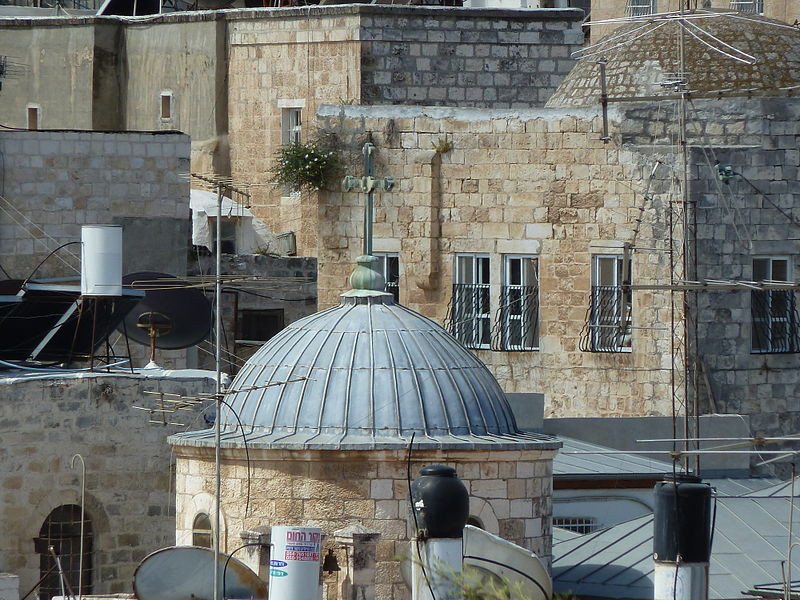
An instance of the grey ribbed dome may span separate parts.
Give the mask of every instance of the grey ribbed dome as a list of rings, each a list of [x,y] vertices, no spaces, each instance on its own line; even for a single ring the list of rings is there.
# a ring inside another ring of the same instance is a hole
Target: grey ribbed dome
[[[224,400],[238,413],[250,445],[273,448],[352,449],[405,447],[415,432],[415,447],[532,446],[556,445],[548,437],[520,433],[501,388],[484,364],[434,322],[394,302],[392,295],[359,290],[343,295],[340,305],[294,322],[259,349],[236,376]],[[225,446],[241,443],[241,430],[232,411],[223,407],[221,421]],[[176,444],[207,444],[213,437],[209,430],[175,436]]]

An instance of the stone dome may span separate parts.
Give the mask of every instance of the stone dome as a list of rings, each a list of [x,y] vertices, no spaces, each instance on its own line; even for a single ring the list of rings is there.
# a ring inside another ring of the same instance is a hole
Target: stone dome
[[[556,448],[559,444],[549,437],[519,432],[502,389],[485,365],[436,323],[394,302],[392,295],[358,289],[342,295],[340,305],[293,322],[259,349],[238,373],[226,394],[225,401],[233,410],[222,408],[221,419],[223,446],[240,445],[243,437],[233,411],[239,414],[249,446],[265,448],[312,449],[373,449],[406,447],[414,435],[414,448]],[[173,436],[179,445],[208,445],[213,443],[213,432],[209,430]]]
[[[682,19],[675,13],[639,18],[619,28],[595,44],[583,50],[577,63],[547,103],[546,107],[579,106],[600,106],[599,59],[606,59],[607,94],[611,98],[675,95],[675,88],[665,84],[679,79],[679,34],[682,28],[684,36],[688,90],[697,94],[773,90],[800,85],[800,30],[785,23],[750,14],[722,11],[697,10],[686,13]]]

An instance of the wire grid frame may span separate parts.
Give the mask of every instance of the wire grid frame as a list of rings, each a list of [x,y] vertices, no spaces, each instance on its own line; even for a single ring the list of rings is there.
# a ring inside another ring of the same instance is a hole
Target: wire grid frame
[[[84,595],[92,593],[93,569],[92,555],[93,543],[93,532],[90,519],[84,513],[83,530],[83,553],[81,557],[81,509],[79,505],[69,504],[60,506],[53,510],[42,525],[39,536],[35,541],[40,558],[40,576],[44,578],[39,588],[38,596],[40,600],[49,600],[55,596],[65,595],[67,592],[62,583],[54,558],[48,548],[53,547],[60,560],[64,576],[73,592],[78,593],[79,581]]]
[[[498,308],[496,312],[491,337],[491,349],[498,351],[530,351],[539,349],[539,285],[504,285],[501,289]]]

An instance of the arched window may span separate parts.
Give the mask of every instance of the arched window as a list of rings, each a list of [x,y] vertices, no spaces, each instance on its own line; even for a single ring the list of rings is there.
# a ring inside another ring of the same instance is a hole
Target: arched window
[[[40,575],[43,579],[39,589],[39,600],[48,600],[57,595],[65,595],[69,594],[59,572],[62,572],[67,584],[74,594],[87,594],[92,592],[93,565],[92,560],[92,547],[93,533],[90,519],[84,513],[83,530],[83,547],[81,553],[81,507],[77,505],[62,505],[51,512],[40,529],[39,537],[34,540],[37,553],[40,553]],[[49,548],[54,549],[60,563],[60,570]]]
[[[481,519],[474,515],[470,515],[467,520],[466,524],[485,530],[485,527]]]
[[[192,545],[210,548],[212,547],[212,528],[210,519],[208,515],[204,513],[200,513],[194,518],[192,533]]]

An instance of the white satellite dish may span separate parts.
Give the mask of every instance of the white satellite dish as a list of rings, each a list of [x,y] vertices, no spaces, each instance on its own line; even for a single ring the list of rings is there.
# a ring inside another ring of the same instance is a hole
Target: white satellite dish
[[[135,571],[133,584],[134,592],[138,600],[210,600],[214,597],[213,586],[215,555],[210,548],[191,546],[165,548],[152,553],[144,558]],[[263,599],[267,597],[266,586],[250,568],[236,558],[220,553],[216,564],[218,572],[218,585],[221,597]],[[222,591],[224,580],[224,594]]]

